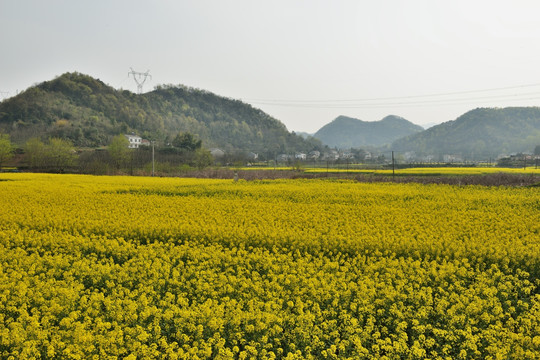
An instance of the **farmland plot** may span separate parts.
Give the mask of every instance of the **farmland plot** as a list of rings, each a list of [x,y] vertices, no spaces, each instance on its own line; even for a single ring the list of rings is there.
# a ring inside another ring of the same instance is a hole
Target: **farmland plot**
[[[83,359],[286,359],[536,359],[540,357],[540,188],[517,188],[380,183],[370,184],[341,180],[301,180],[245,181],[53,175],[2,174],[0,184],[0,358]]]

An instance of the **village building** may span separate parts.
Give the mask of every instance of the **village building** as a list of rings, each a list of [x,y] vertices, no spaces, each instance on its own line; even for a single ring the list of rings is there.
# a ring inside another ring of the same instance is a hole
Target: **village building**
[[[221,158],[224,157],[225,153],[224,151],[218,148],[212,148],[209,150],[212,156],[217,159],[217,158]]]
[[[127,134],[124,136],[128,139],[129,143],[128,147],[131,148],[139,148],[139,147],[141,144],[143,139],[139,136],[134,134]]]

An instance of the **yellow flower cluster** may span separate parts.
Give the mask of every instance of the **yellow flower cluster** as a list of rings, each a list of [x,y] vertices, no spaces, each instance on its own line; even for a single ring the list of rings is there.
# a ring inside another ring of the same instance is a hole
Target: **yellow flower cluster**
[[[376,170],[370,169],[345,169],[341,168],[337,169],[315,168],[306,168],[304,172],[312,173],[331,172],[354,173],[358,173],[382,175],[390,175],[394,173],[400,175],[472,175],[480,175],[501,173],[522,174],[540,174],[540,170],[535,166],[530,166],[525,168],[511,168],[489,167],[430,167],[408,168],[391,170],[393,169],[380,169]]]
[[[431,175],[479,175],[503,173],[518,174],[529,174],[536,175],[540,174],[540,169],[535,166],[529,166],[525,168],[516,168],[486,167],[424,167],[400,168],[393,170],[388,168],[384,169],[356,168],[354,164],[347,166],[347,169],[343,164],[339,167],[313,167],[307,166],[300,169],[307,173],[323,173],[327,172],[338,173],[352,173],[365,174],[390,175],[394,173],[400,175]],[[238,170],[249,171],[273,170],[284,171],[290,171],[293,167],[244,167],[238,168]]]
[[[408,184],[369,184],[340,180],[305,180],[247,181],[59,175],[1,174],[0,179],[0,358],[5,359],[396,359],[539,359],[540,351],[540,189]]]

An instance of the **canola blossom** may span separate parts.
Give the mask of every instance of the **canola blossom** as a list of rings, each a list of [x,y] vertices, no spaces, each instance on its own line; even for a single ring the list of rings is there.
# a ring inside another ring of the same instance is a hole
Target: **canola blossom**
[[[519,188],[379,183],[369,184],[345,180],[300,180],[244,181],[170,178],[100,177],[73,175],[0,174],[0,359],[506,359],[540,359],[540,187]]]
[[[435,176],[439,175],[448,176],[481,175],[503,173],[511,174],[536,175],[540,175],[540,169],[536,166],[530,166],[518,168],[486,167],[481,166],[469,167],[421,167],[397,168],[393,170],[390,168],[378,169],[368,168],[358,168],[358,166],[365,166],[360,164],[354,164],[346,165],[342,164],[337,167],[333,166],[328,168],[324,166],[320,167],[302,166],[300,170],[305,173],[324,173],[328,172],[335,173],[365,174],[382,175],[386,176],[394,174],[404,176]],[[295,167],[270,167],[253,166],[249,167],[243,167],[237,168],[237,170],[250,171],[262,171],[266,170],[289,171]]]
[[[390,169],[354,169],[356,168],[346,169],[342,168],[336,169],[316,168],[306,168],[304,172],[313,173],[317,173],[329,171],[333,172],[350,173],[359,173],[381,175],[391,175],[394,173],[398,175],[426,175],[430,176],[437,175],[480,175],[501,173],[518,174],[527,174],[536,175],[540,174],[540,170],[535,165],[523,168],[510,168],[488,167],[425,167],[399,168],[394,170]]]

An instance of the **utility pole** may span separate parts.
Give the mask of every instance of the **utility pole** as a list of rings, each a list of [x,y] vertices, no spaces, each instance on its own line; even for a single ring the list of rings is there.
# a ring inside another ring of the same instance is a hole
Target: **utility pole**
[[[137,85],[137,90],[138,94],[142,94],[143,88],[144,83],[146,82],[147,78],[152,78],[150,74],[149,73],[150,70],[148,70],[144,73],[135,71],[131,68],[130,67],[131,71],[127,73],[129,78],[130,74],[134,79]]]
[[[326,170],[327,176],[328,178],[329,166],[329,160],[327,159],[326,169],[327,171]]]
[[[393,179],[395,176],[395,164],[394,155],[394,151],[392,151],[392,165],[393,175]]]
[[[152,176],[153,178],[155,174],[155,170],[154,153],[154,147],[155,141],[152,141]]]

